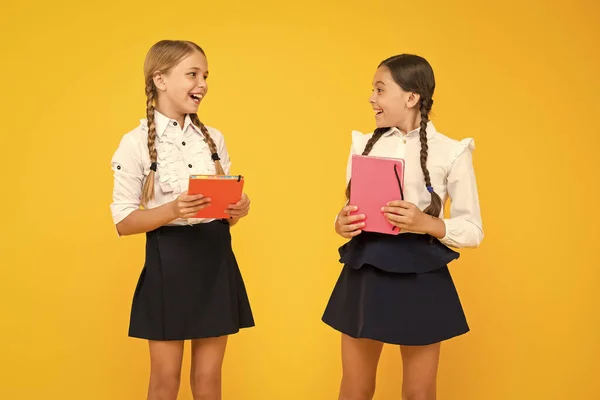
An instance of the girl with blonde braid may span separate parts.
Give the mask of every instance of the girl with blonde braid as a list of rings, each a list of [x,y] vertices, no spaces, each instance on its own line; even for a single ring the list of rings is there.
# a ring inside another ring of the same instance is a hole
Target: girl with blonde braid
[[[147,54],[144,66],[146,102],[146,117],[137,128],[124,135],[112,159],[114,181],[112,215],[119,235],[146,234],[145,263],[133,296],[128,336],[148,340],[151,366],[148,399],[177,399],[185,340],[191,340],[192,361],[191,370],[191,385],[194,399],[221,399],[221,371],[228,335],[236,333],[242,328],[254,326],[254,320],[243,280],[231,246],[230,227],[248,214],[250,201],[246,195],[227,209],[229,220],[193,219],[196,212],[210,205],[211,198],[187,194],[189,174],[228,174],[231,163],[222,134],[216,129],[203,125],[197,114],[200,103],[207,93],[208,64],[204,51],[193,42],[164,40],[153,45]]]

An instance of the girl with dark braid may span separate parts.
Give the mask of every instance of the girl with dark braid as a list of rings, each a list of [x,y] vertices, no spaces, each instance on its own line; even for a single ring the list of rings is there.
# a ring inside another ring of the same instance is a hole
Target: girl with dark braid
[[[187,193],[190,174],[228,174],[231,163],[222,134],[216,129],[203,125],[197,114],[200,103],[207,93],[208,64],[204,51],[194,42],[165,40],[157,43],[149,50],[144,65],[146,104],[146,117],[136,129],[124,135],[112,159],[114,179],[112,214],[119,235],[146,234],[145,262],[133,298],[128,336],[149,340],[150,376],[148,399],[176,399],[179,389],[185,339],[191,341],[191,386],[194,399],[221,399],[221,371],[228,335],[236,333],[242,328],[255,326],[244,283],[231,246],[230,227],[248,214],[250,201],[245,194],[239,202],[228,207],[229,220],[194,219],[196,212],[210,204],[210,198]]]
[[[340,261],[344,266],[323,316],[324,322],[342,333],[342,358],[343,372],[339,400],[371,399],[375,393],[376,371],[383,343],[399,345],[403,361],[403,377],[402,400],[432,400],[436,398],[436,383],[441,341],[467,333],[469,329],[462,306],[447,265],[460,256],[453,248],[479,247],[483,235],[477,187],[472,162],[473,139],[455,141],[436,131],[430,119],[435,83],[433,70],[425,59],[416,55],[402,54],[383,60],[375,73],[371,100],[377,128],[372,134],[352,133],[352,147],[347,169],[347,199],[351,192],[351,161],[354,154],[399,158],[406,160],[404,198],[380,206],[389,223],[401,231],[397,236],[363,231],[365,215],[352,204],[347,204],[337,216],[335,227],[337,233],[350,240],[340,248]],[[443,205],[450,199],[450,215],[445,219]]]

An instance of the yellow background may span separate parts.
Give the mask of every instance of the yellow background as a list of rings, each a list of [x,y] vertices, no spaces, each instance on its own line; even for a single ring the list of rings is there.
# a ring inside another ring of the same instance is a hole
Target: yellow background
[[[486,237],[480,250],[466,251],[451,267],[473,332],[444,344],[439,376],[440,400],[599,399],[600,275],[598,257],[598,189],[600,30],[597,23],[600,10],[598,1],[507,1],[484,4],[479,1],[306,1],[285,5],[277,1],[239,2],[39,2],[3,0],[0,19],[1,69],[2,205],[0,303],[0,399],[143,399],[147,388],[148,358],[146,342],[127,338],[130,301],[143,261],[143,236],[117,239],[109,211],[113,181],[109,161],[122,135],[137,125],[144,112],[142,64],[147,48],[160,39],[190,39],[205,47],[211,72],[209,95],[199,111],[202,120],[224,132],[235,172],[245,174],[253,206],[250,216],[234,230],[234,244],[254,309],[257,326],[231,338],[224,367],[224,398],[252,400],[334,400],[341,375],[339,335],[319,321],[339,271],[336,248],[343,242],[332,230],[333,219],[343,202],[344,176],[352,129],[368,132],[375,127],[368,100],[372,75],[381,59],[404,51],[424,55],[434,67],[438,81],[433,118],[438,130],[456,139],[475,137],[477,148],[474,154]],[[386,346],[380,367],[376,399],[398,399],[401,382],[399,350]],[[186,358],[180,399],[190,400]]]

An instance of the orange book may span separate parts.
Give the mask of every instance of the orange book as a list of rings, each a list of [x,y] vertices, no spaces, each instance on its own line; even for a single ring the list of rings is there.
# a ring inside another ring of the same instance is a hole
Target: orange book
[[[237,203],[242,197],[242,193],[244,182],[244,178],[240,175],[190,175],[189,181],[188,194],[200,194],[211,199],[211,204],[197,213],[193,218],[229,219],[229,215],[224,212],[228,206]]]

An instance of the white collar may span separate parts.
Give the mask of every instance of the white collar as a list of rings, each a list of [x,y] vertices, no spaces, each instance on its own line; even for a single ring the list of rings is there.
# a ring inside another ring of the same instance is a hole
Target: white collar
[[[419,136],[420,127],[409,132],[405,135],[396,127],[391,127],[383,136],[391,136],[396,134],[402,137],[407,136],[405,137],[410,137]],[[437,132],[432,122],[430,120],[427,125],[427,139],[433,138]]]
[[[167,130],[168,126],[172,125],[177,126],[178,122],[174,120],[167,117],[156,110],[155,109],[154,114],[156,129],[157,137],[161,137]],[[192,125],[198,133],[201,133],[198,127],[193,124],[188,113],[185,117],[183,131],[185,131],[189,125]]]

